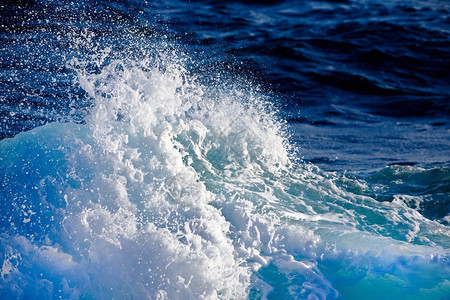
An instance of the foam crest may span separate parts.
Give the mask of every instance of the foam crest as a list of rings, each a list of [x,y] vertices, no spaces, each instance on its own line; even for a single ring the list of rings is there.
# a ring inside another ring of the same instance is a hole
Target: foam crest
[[[84,60],[72,60],[71,66],[77,75],[77,82],[91,98],[92,106],[83,123],[52,123],[1,141],[0,155],[1,196],[8,201],[2,202],[0,220],[4,230],[0,238],[1,280],[0,295],[7,297],[42,298],[91,298],[230,299],[277,297],[287,299],[328,299],[351,296],[354,290],[362,291],[368,287],[379,286],[400,294],[442,296],[447,292],[449,268],[445,239],[439,243],[435,236],[446,232],[446,226],[424,217],[408,203],[412,200],[399,193],[392,202],[378,201],[367,192],[369,184],[322,171],[315,166],[290,162],[287,140],[272,108],[254,88],[218,80],[206,85],[188,71],[179,55],[163,51],[139,57],[119,58],[110,48]],[[425,271],[435,274],[429,278],[419,277]]]
[[[163,61],[148,60],[137,64],[133,61],[112,62],[99,73],[80,75],[81,86],[92,84],[91,94],[96,104],[87,122],[95,137],[116,162],[115,172],[126,178],[127,184],[124,189],[140,216],[149,224],[176,234],[180,241],[197,247],[206,241],[215,241],[219,248],[228,250],[228,255],[214,256],[218,261],[230,257],[230,269],[239,266],[240,289],[262,297],[267,293],[284,297],[300,297],[333,298],[340,294],[332,283],[337,277],[331,276],[327,269],[319,268],[320,262],[346,261],[349,266],[358,265],[352,261],[360,261],[367,266],[366,280],[373,281],[371,269],[385,270],[398,264],[402,257],[424,257],[437,254],[440,250],[413,246],[403,241],[435,245],[424,235],[424,231],[445,230],[441,225],[425,220],[413,209],[401,205],[381,203],[372,198],[343,189],[339,178],[308,165],[291,166],[288,156],[286,141],[271,110],[255,91],[231,84],[203,86],[183,68],[177,58],[164,56]],[[141,191],[147,191],[153,201],[141,203]],[[281,276],[286,282],[284,287],[280,287],[280,279],[274,280],[272,276]],[[436,278],[433,284],[443,284],[442,278]],[[135,188],[130,183],[129,178],[137,179]],[[412,258],[409,263],[413,269],[417,265]],[[398,279],[402,281],[406,274],[402,274]]]

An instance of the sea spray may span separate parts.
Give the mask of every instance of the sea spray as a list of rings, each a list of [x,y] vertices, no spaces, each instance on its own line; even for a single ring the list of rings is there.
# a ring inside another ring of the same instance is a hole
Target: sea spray
[[[403,200],[406,196],[397,195],[394,201],[378,201],[371,192],[373,184],[323,171],[316,167],[289,159],[289,143],[271,107],[255,89],[230,82],[201,80],[190,72],[177,53],[159,49],[143,55],[116,53],[113,48],[106,48],[86,58],[73,59],[69,65],[76,75],[76,82],[87,94],[92,104],[82,122],[52,123],[1,141],[0,159],[2,234],[0,240],[2,266],[0,294],[6,298],[115,298],[197,299],[288,298],[300,299],[359,298],[369,290],[383,289],[387,295],[401,295],[408,299],[428,298],[443,299],[449,294],[448,231],[444,224],[424,218]]]
[[[161,71],[157,68],[146,70],[139,64],[127,66],[125,62],[113,62],[98,74],[79,74],[79,83],[93,99],[94,106],[83,125],[54,123],[21,135],[4,143],[2,148],[3,191],[10,190],[19,195],[5,203],[5,212],[12,205],[16,213],[3,215],[4,223],[10,222],[10,228],[2,239],[2,248],[20,256],[17,265],[11,262],[15,256],[4,257],[4,270],[1,277],[10,285],[3,285],[2,293],[7,296],[31,297],[76,296],[126,297],[201,298],[244,298],[249,279],[249,271],[240,265],[243,261],[233,253],[234,249],[228,237],[229,225],[217,209],[208,204],[215,197],[205,187],[192,168],[185,164],[175,137],[191,127],[198,128],[198,123],[185,116],[196,95],[191,93],[184,97],[181,75],[172,70]],[[31,166],[35,174],[29,174],[27,167],[18,166],[15,160],[37,162],[31,158],[39,153],[35,148],[45,153],[41,160],[56,162]],[[14,178],[27,175],[25,187],[30,186],[37,193],[27,193]],[[13,156],[17,143],[27,143],[20,148],[25,152]],[[54,272],[55,265],[61,261],[67,261],[60,271]],[[50,248],[55,257],[43,254],[43,259],[35,258]],[[47,283],[47,288],[36,291],[41,282]],[[16,284],[26,275],[25,284]],[[47,139],[34,145],[43,135]],[[38,136],[34,140],[27,136]]]

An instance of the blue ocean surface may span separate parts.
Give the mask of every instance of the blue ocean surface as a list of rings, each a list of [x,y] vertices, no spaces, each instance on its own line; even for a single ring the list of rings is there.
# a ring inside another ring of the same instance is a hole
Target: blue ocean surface
[[[8,0],[0,2],[0,299],[443,299],[450,299],[450,5],[447,1],[365,0],[263,1],[167,0],[93,1]]]

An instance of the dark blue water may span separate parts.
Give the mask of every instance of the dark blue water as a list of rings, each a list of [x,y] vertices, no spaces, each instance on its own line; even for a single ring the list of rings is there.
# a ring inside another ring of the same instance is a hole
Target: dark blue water
[[[450,4],[445,1],[130,1],[112,2],[22,1],[0,2],[0,225],[1,294],[2,298],[149,298],[188,299],[210,298],[329,299],[449,299],[450,192]]]
[[[83,34],[94,34],[95,43],[110,43],[121,49],[128,47],[124,34],[130,39],[152,39],[154,35],[165,36],[193,58],[192,71],[200,76],[213,70],[227,76],[244,77],[270,94],[295,132],[293,139],[302,149],[304,158],[330,170],[372,169],[395,163],[408,163],[431,166],[448,163],[448,120],[450,100],[448,85],[450,81],[448,52],[449,38],[448,4],[444,1],[422,2],[393,1],[388,3],[373,1],[271,1],[267,2],[235,1],[228,3],[209,1],[126,2],[117,4],[103,2],[67,5],[59,2],[37,3],[25,1],[19,4],[4,3],[2,11],[2,138],[12,136],[24,130],[67,116],[75,104],[77,110],[89,104],[82,103],[84,96],[73,89],[70,72],[65,66],[67,59],[89,49],[73,49],[73,42],[67,35],[83,38]]]

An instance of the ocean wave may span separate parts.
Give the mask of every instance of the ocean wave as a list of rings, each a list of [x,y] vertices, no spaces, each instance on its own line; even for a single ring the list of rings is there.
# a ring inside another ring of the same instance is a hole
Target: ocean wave
[[[92,104],[83,122],[54,122],[0,141],[1,215],[0,257],[2,262],[0,295],[6,298],[74,298],[99,297],[180,299],[285,298],[351,298],[370,288],[381,288],[391,295],[441,298],[449,294],[448,231],[445,225],[422,216],[415,207],[405,204],[405,196],[396,196],[393,201],[379,201],[370,195],[368,183],[325,172],[314,166],[297,161],[290,156],[288,137],[264,95],[251,87],[221,80],[212,80],[206,86],[185,68],[183,55],[160,47],[136,59],[133,54],[118,56],[112,48],[98,49],[84,59],[72,59],[69,65],[77,75],[75,84],[84,90]],[[393,167],[371,178],[393,177],[398,176]]]

